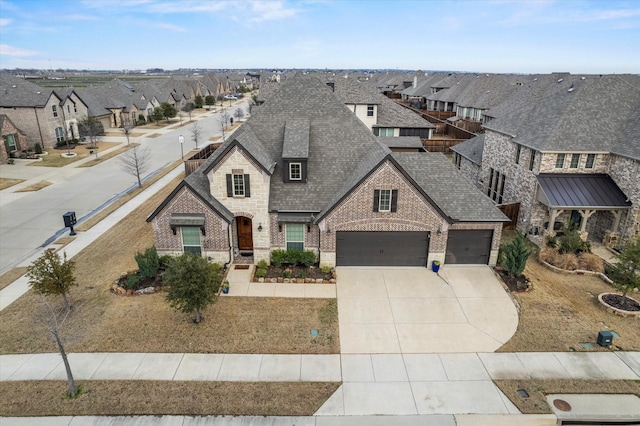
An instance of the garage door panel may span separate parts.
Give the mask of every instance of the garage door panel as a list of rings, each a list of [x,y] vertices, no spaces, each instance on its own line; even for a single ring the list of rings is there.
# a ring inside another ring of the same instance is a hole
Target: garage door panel
[[[450,230],[448,236],[445,263],[454,264],[488,264],[491,250],[491,244],[493,236],[493,230]]]
[[[336,265],[341,266],[425,266],[426,262],[429,240],[428,232],[357,232],[339,231],[336,236]]]

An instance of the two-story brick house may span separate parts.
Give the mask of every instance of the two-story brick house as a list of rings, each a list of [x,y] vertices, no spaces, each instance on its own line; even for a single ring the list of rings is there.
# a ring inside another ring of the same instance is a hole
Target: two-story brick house
[[[567,75],[554,81],[552,90],[544,89],[545,96],[519,102],[519,106],[486,123],[481,164],[473,159],[464,145],[457,147],[455,161],[471,180],[477,182],[496,203],[521,202],[518,227],[528,232],[535,241],[542,242],[542,234],[555,232],[563,223],[574,222],[585,238],[589,237],[614,246],[618,241],[640,233],[640,77],[627,75],[587,76],[571,76]]]
[[[314,250],[322,265],[402,265],[427,266],[433,259],[451,263],[474,263],[495,264],[503,222],[507,220],[488,198],[470,184],[440,153],[392,152],[341,102],[324,82],[312,76],[298,75],[281,84],[279,90],[257,109],[242,127],[179,185],[147,219],[153,226],[157,250],[162,253],[196,252],[222,263],[233,262],[236,255],[253,255],[253,261],[268,260],[273,249],[295,249]]]

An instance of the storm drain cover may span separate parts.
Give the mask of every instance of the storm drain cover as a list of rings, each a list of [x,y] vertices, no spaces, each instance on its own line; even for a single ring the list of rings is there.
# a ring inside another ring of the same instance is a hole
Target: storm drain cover
[[[617,332],[610,330],[612,331],[610,331],[613,337],[615,338],[619,338],[620,336]]]
[[[317,337],[319,332],[318,331],[317,329],[312,329],[311,328],[310,333],[312,337]]]
[[[570,409],[572,409],[569,403],[561,399],[556,399],[553,401],[553,405],[559,410],[567,412],[572,410]]]

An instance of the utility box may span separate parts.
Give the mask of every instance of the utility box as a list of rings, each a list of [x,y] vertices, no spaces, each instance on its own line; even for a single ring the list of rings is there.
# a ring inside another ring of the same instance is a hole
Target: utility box
[[[607,347],[612,345],[613,335],[610,331],[600,331],[598,335],[597,342],[600,346]]]
[[[65,227],[73,227],[77,222],[75,212],[71,211],[64,214],[63,213],[63,218]]]

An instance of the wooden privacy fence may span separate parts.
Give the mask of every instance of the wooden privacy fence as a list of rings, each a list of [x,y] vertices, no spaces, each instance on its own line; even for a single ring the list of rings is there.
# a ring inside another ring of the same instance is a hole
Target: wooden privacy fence
[[[203,164],[206,159],[214,152],[217,147],[214,143],[206,146],[195,154],[184,161],[185,171],[185,176],[188,176],[190,174]]]
[[[511,230],[515,229],[517,225],[520,205],[519,201],[518,203],[512,203],[497,205],[498,208],[509,218],[511,222],[504,224],[503,229]]]

